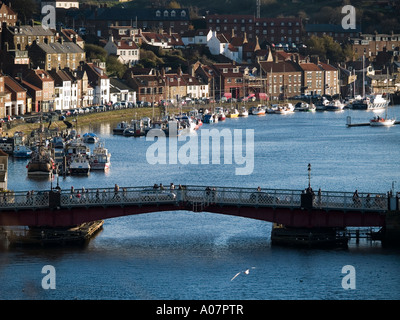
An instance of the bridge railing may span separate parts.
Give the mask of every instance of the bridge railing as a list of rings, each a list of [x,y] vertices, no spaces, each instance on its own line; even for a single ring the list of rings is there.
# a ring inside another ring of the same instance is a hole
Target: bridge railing
[[[186,186],[184,194],[184,200],[192,202],[203,202],[205,205],[210,204],[218,204],[225,205],[230,204],[260,206],[283,207],[297,207],[301,206],[301,196],[306,190],[265,189],[258,190],[251,188],[208,187],[206,186]],[[388,207],[388,200],[386,195],[381,193],[359,193],[356,198],[352,192],[321,191],[321,193],[314,194],[312,203],[314,208],[327,209],[355,210],[372,211],[386,211]]]
[[[166,203],[177,203],[177,195],[173,192],[166,190],[154,189],[150,187],[130,187],[128,188],[120,188],[117,192],[112,188],[104,188],[93,190],[94,189],[82,191],[83,190],[75,191],[73,193],[66,191],[61,191],[60,203],[62,207],[85,206],[89,206],[100,205],[107,206],[119,204],[119,205],[140,204],[151,203],[149,204]]]
[[[45,208],[49,206],[49,191],[44,191],[34,192],[29,191],[25,192],[0,192],[0,209],[7,209],[30,208]]]
[[[162,190],[151,187],[134,187],[120,188],[117,193],[113,188],[104,188],[76,191],[72,193],[68,190],[62,190],[60,194],[60,207],[103,206],[144,204],[185,203],[201,203],[202,207],[212,204],[221,205],[238,205],[278,207],[298,207],[302,205],[301,200],[302,190],[267,189],[257,190],[253,188],[237,188],[205,186],[192,186],[188,185],[180,189],[171,190],[167,188]],[[358,197],[354,197],[352,193],[346,192],[322,191],[320,195],[316,193],[313,197],[312,204],[314,208],[328,209],[375,211],[386,211],[388,207],[388,199],[386,194],[372,193],[374,194],[359,193]],[[49,207],[49,191],[42,191],[38,192],[8,192],[0,193],[0,210],[4,209],[45,208]]]
[[[184,193],[184,201],[195,202],[202,202],[206,205],[211,204],[229,205],[228,204],[240,205],[263,206],[277,206],[296,207],[300,206],[301,194],[298,190],[288,190],[268,189],[261,191],[248,188],[238,188],[216,187],[206,187],[188,186]]]

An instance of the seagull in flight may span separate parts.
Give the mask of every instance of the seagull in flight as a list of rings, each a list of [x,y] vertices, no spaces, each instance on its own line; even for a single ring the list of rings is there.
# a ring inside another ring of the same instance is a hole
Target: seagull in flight
[[[250,267],[248,270],[247,268],[245,271],[238,272],[231,280],[232,281],[238,276],[242,273],[246,274],[247,276],[250,272]],[[252,268],[251,269],[255,269],[255,267],[251,267]]]

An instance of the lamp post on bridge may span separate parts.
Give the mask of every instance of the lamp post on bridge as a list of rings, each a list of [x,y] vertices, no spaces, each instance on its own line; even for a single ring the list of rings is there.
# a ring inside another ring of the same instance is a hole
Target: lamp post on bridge
[[[311,190],[311,165],[309,162],[308,167],[308,189]]]

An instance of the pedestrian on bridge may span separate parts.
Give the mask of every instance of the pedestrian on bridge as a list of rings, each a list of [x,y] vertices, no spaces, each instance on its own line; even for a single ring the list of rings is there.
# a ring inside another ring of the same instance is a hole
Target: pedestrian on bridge
[[[357,206],[361,204],[360,198],[359,197],[358,190],[356,189],[353,195],[353,203]]]
[[[114,189],[114,195],[113,199],[119,199],[119,193],[118,195],[119,191],[119,187],[118,184],[115,184]]]

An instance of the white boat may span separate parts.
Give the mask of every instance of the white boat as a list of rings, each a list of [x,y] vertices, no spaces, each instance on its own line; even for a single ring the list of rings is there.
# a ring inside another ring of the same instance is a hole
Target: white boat
[[[315,105],[311,103],[312,104],[304,103],[306,102],[302,102],[295,105],[294,111],[305,112],[316,111],[316,109]]]
[[[393,126],[395,123],[395,119],[389,119],[385,117],[386,118],[383,118],[378,116],[373,118],[370,121],[370,125],[373,126]]]
[[[90,155],[90,151],[89,147],[85,144],[83,142],[81,139],[77,138],[69,141],[66,146],[66,152],[65,152],[67,160],[70,160],[73,156],[77,154],[81,154],[87,157],[91,156]]]
[[[111,152],[110,154],[107,148],[105,148],[104,144],[99,142],[94,149],[89,159],[90,169],[93,170],[105,170],[109,168],[111,163],[110,164]]]
[[[265,108],[264,108],[261,106],[257,106],[257,107],[252,109],[252,114],[255,115],[265,115],[266,111]]]
[[[123,122],[119,122],[115,128],[114,127],[113,132],[114,134],[118,134],[122,135],[125,129],[129,126],[127,122],[125,121],[121,121]]]
[[[332,100],[326,107],[326,111],[342,111],[344,109],[345,105],[339,100]]]
[[[287,114],[292,113],[294,112],[294,108],[292,104],[290,103],[282,105],[278,105],[277,109],[275,111],[276,114]]]
[[[385,109],[388,105],[389,104],[389,100],[384,98],[381,94],[376,94],[378,95],[373,95],[367,96],[362,99],[358,99],[352,102],[352,109],[359,110],[381,110]]]
[[[388,109],[388,105],[386,105],[385,112],[385,117],[376,116],[371,119],[370,120],[370,125],[373,126],[382,126],[387,127],[392,126],[395,124],[395,120],[394,118],[390,119],[388,118],[387,113]]]
[[[88,159],[85,155],[81,154],[75,154],[71,159],[71,161],[69,165],[69,170],[71,175],[80,175],[84,174],[88,175],[90,171],[91,167]]]
[[[247,117],[249,114],[248,110],[244,107],[242,107],[239,112],[239,117]]]

